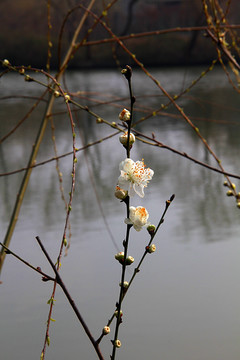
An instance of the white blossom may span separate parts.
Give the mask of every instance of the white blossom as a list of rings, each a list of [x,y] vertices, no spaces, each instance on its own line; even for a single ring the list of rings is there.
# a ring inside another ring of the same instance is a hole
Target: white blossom
[[[136,208],[132,206],[129,209],[129,218],[125,219],[125,223],[128,224],[132,224],[134,228],[136,231],[140,231],[144,225],[145,226],[148,225],[148,222],[149,214],[145,207],[140,206],[136,207]]]
[[[118,179],[118,184],[123,190],[128,190],[129,196],[133,196],[135,192],[141,197],[144,197],[144,189],[152,178],[154,171],[146,167],[143,160],[134,162],[131,158],[127,158],[119,164],[119,169],[121,174]]]

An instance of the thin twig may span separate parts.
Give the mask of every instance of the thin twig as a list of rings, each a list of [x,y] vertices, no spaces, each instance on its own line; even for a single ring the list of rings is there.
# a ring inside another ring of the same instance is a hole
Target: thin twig
[[[36,239],[41,249],[46,257],[54,272],[56,276],[56,282],[59,284],[67,298],[71,306],[77,317],[84,329],[89,339],[93,345],[96,352],[100,360],[104,360],[103,356],[102,355],[98,344],[91,333],[87,325],[79,311],[75,303],[67,289],[58,271],[46,250],[39,237],[37,235]]]

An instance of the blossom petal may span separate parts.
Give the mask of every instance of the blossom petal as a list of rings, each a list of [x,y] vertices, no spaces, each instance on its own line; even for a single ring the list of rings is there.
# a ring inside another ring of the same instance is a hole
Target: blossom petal
[[[134,186],[134,184],[130,183],[129,186],[129,191],[128,189],[129,193],[129,196],[132,197],[135,195]]]
[[[129,185],[130,185],[128,180],[126,179],[124,178],[126,177],[120,176],[118,179],[118,184],[120,187],[121,188],[125,190],[128,190],[129,189]]]
[[[135,183],[133,184],[133,188],[137,194],[138,195],[142,198],[144,197],[144,190],[143,192],[144,187],[143,185],[139,185]]]

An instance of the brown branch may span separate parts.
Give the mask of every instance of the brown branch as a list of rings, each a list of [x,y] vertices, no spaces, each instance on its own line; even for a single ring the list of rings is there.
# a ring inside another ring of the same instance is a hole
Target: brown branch
[[[48,253],[42,243],[39,237],[37,235],[36,239],[41,249],[46,257],[54,272],[56,276],[56,281],[62,289],[70,304],[77,317],[84,329],[89,339],[93,345],[96,352],[100,360],[104,360],[104,359],[101,353],[99,346],[97,342],[93,337],[87,325],[79,311],[75,303],[67,289],[57,269],[51,259]]]
[[[99,45],[109,43],[118,42],[118,40],[124,41],[123,40],[135,39],[139,38],[152,36],[161,35],[172,33],[181,32],[203,31],[207,31],[208,27],[206,26],[196,26],[194,27],[177,27],[168,29],[158,30],[147,32],[138,33],[126,35],[124,36],[120,36],[116,39],[117,38],[108,38],[99,40],[95,40],[86,42],[83,43],[82,46],[86,46]],[[220,26],[220,29],[228,28],[229,29],[240,29],[240,25],[235,25],[231,24],[233,25]]]

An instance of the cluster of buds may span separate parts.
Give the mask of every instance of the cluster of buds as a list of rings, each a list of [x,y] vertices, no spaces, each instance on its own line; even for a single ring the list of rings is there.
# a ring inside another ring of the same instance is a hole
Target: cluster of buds
[[[115,259],[118,260],[120,264],[123,264],[124,262],[124,252],[120,252],[115,255]],[[131,265],[134,261],[134,258],[132,256],[128,256],[125,261],[126,266],[127,265]]]
[[[118,315],[118,311],[117,309],[114,313],[114,316],[117,317]],[[123,313],[121,309],[120,311],[120,317],[124,316],[123,315]]]
[[[237,207],[240,208],[240,192],[238,193],[236,193],[236,188],[235,184],[227,181],[224,181],[223,185],[229,188],[227,192],[226,193],[227,196],[232,197],[230,196],[235,196],[235,197],[237,201]]]
[[[145,207],[141,206],[134,207],[129,205],[129,198],[136,194],[143,199],[144,195],[144,191],[154,174],[154,171],[146,166],[143,159],[140,161],[134,161],[129,157],[130,150],[135,141],[135,135],[130,132],[132,117],[132,115],[129,110],[123,109],[119,115],[119,120],[128,123],[124,125],[128,130],[120,135],[119,140],[122,145],[127,149],[127,158],[119,164],[120,175],[115,190],[115,197],[125,202],[128,208],[128,214],[125,222],[128,226],[128,231],[132,226],[136,231],[140,231],[144,227],[146,227],[151,237],[152,242],[156,230],[155,226],[148,222],[149,215],[147,210]],[[125,254],[124,251],[119,252],[115,255],[115,259],[124,266],[130,265],[134,262],[134,258],[131,256],[127,256],[127,246],[124,240]],[[126,69],[122,69],[122,73],[126,78],[130,85],[130,82],[132,71],[130,67],[126,65]],[[125,294],[129,287],[129,283],[123,279],[119,284],[121,288],[121,296]],[[146,252],[151,253],[155,252],[156,248],[155,244],[146,245]],[[114,314],[122,323],[122,311],[117,309]],[[115,340],[112,340],[112,344],[118,349],[121,345],[121,341],[115,338]],[[135,103],[135,98],[131,95],[131,104]],[[110,125],[115,128],[115,121]],[[121,302],[119,305],[119,309],[121,308]]]
[[[150,244],[152,245],[146,246],[146,248],[145,248],[148,253],[152,253],[156,251],[156,246],[154,244]]]
[[[223,185],[226,187],[230,188],[229,189],[226,194],[228,196],[233,196],[234,194],[235,189],[236,187],[234,183],[229,183],[226,181],[224,181]]]

